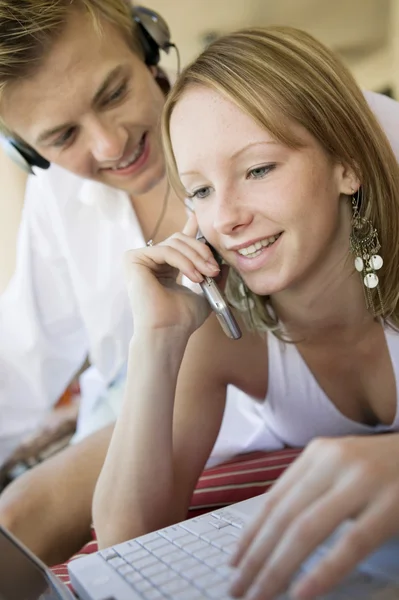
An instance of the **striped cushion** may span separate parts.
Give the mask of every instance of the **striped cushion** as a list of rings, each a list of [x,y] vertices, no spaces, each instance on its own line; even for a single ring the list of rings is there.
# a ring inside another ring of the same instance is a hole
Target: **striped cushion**
[[[223,464],[204,471],[195,489],[188,515],[190,518],[233,503],[239,502],[263,493],[268,490],[271,486],[300,453],[299,449],[285,449],[279,451],[267,453],[263,452],[255,452],[237,457]],[[52,568],[52,570],[59,578],[70,586],[67,568],[67,563]],[[84,546],[82,550],[70,559],[73,560],[83,555],[97,551],[97,543],[95,539]]]

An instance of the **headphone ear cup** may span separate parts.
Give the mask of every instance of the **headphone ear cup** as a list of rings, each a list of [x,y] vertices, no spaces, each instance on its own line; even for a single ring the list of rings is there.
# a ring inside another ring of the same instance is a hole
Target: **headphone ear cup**
[[[42,169],[48,169],[50,166],[50,162],[45,159],[33,149],[29,146],[18,140],[9,138],[1,140],[1,144],[5,152],[9,157],[14,162],[27,173],[32,174],[34,173],[32,167],[36,166]]]
[[[145,62],[148,66],[155,66],[159,63],[160,57],[160,49],[168,53],[171,46],[170,37],[170,30],[165,20],[157,13],[145,7],[138,6],[133,8],[132,13],[133,20],[135,21],[140,37],[140,42],[144,52]]]

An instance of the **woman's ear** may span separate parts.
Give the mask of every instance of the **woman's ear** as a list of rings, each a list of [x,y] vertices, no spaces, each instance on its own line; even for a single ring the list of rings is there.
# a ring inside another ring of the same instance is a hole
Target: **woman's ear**
[[[360,179],[356,173],[354,168],[344,164],[338,164],[338,172],[340,193],[346,195],[353,195],[358,190],[361,185]]]

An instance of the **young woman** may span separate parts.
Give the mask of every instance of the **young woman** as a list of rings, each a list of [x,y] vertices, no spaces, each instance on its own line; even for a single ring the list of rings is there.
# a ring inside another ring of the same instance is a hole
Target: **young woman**
[[[183,518],[192,492],[220,428],[227,384],[231,382],[261,402],[265,426],[287,444],[308,447],[266,498],[264,510],[242,540],[232,562],[238,567],[231,593],[256,600],[273,598],[285,589],[302,561],[343,522],[351,518],[350,525],[321,563],[291,591],[295,598],[313,598],[334,586],[362,559],[399,529],[399,422],[397,387],[399,372],[399,275],[399,168],[391,147],[350,73],[335,55],[305,33],[289,28],[247,30],[220,38],[183,72],[167,101],[163,122],[165,147],[173,188],[192,199],[195,214],[182,232],[153,247],[129,252],[126,261],[126,279],[136,328],[131,340],[127,392],[94,497],[94,517],[101,545],[108,545]],[[242,323],[243,337],[239,342],[227,338],[209,311],[206,300],[175,284],[177,272],[199,283],[205,275],[227,279],[226,292]],[[209,248],[196,239],[197,227],[226,262],[221,274]]]

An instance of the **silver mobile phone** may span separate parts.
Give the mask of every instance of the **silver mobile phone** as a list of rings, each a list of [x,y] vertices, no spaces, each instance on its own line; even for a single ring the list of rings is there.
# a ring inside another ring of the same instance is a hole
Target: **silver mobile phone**
[[[240,339],[242,334],[237,322],[224,296],[214,280],[214,279],[208,276],[204,276],[204,280],[200,284],[202,290],[211,307],[215,313],[218,320],[223,330],[228,337],[232,339]],[[212,247],[207,241],[199,230],[196,237],[210,248],[217,262],[220,263],[220,258]]]

